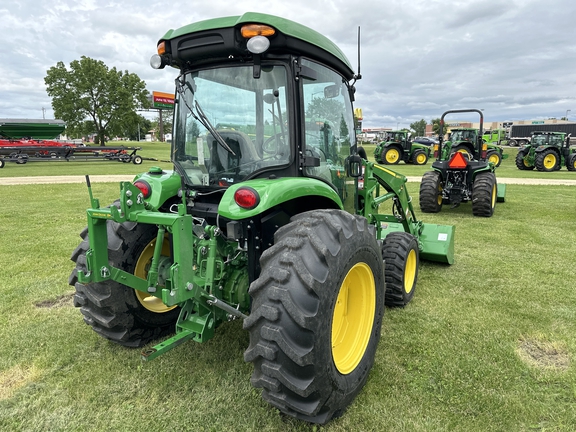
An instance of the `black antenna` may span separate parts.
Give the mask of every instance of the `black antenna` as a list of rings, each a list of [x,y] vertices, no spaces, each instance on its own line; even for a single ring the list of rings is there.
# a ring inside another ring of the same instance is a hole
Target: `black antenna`
[[[355,77],[356,80],[361,79],[360,66],[360,26],[358,26],[358,67],[357,74]]]

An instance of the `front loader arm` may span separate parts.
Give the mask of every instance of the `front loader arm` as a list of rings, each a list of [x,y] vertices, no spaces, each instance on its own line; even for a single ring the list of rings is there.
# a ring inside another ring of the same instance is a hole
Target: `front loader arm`
[[[404,231],[413,235],[418,241],[421,259],[450,264],[454,263],[454,226],[424,223],[416,218],[411,198],[406,187],[407,179],[406,177],[383,166],[363,160],[364,178],[363,187],[358,187],[357,208],[357,213],[362,215],[368,219],[369,223],[374,224],[376,228],[377,238],[384,241],[387,235],[392,232]],[[389,200],[392,200],[392,214],[380,214],[379,209],[380,205]]]
[[[382,223],[390,222],[397,223],[401,223],[404,231],[413,234],[416,238],[420,234],[422,227],[422,223],[416,218],[412,204],[412,199],[409,195],[406,186],[407,178],[404,176],[380,165],[364,161],[364,187],[358,191],[360,200],[363,204],[358,212],[368,219],[372,223],[376,225],[380,237],[380,231],[382,228]],[[391,199],[393,203],[393,215],[380,214],[378,210],[381,204]]]

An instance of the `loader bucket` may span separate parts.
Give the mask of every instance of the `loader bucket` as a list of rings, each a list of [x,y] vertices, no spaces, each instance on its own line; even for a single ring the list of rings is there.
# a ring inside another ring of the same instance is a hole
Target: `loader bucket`
[[[454,264],[454,235],[455,227],[451,225],[442,225],[423,223],[423,229],[418,239],[421,246],[420,255],[420,259],[450,264]]]
[[[421,234],[417,237],[420,247],[420,259],[450,264],[454,264],[454,235],[455,227],[451,225],[441,225],[426,223],[422,223],[423,228]],[[401,223],[388,222],[380,223],[380,238],[383,240],[390,232],[406,231]]]
[[[506,184],[497,184],[497,202],[505,202]]]

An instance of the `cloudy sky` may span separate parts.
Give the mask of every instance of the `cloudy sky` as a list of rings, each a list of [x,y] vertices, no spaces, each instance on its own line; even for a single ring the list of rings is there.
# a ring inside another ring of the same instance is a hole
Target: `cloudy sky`
[[[139,0],[22,0],[15,2],[0,0],[0,118],[38,119],[55,117],[44,83],[47,70],[59,61],[67,65],[83,56],[101,60],[108,66],[134,73],[146,82],[149,91],[173,92],[174,69],[154,70],[149,67],[149,57],[155,52],[156,42],[167,30],[208,18],[240,14],[250,11],[274,14],[299,22],[326,35],[341,47],[355,67],[357,63],[357,27],[361,27],[361,79],[357,84],[356,106],[363,109],[364,127],[402,127],[419,120],[438,118],[445,110],[473,108],[484,110],[485,121],[506,121],[565,117],[567,110],[570,121],[576,119],[576,1],[572,0],[315,0],[268,0],[264,1],[242,0],[183,1]]]

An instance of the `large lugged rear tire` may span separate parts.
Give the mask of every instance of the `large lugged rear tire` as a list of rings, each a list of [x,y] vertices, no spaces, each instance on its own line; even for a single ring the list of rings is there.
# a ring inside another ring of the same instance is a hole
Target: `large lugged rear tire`
[[[74,305],[79,308],[84,317],[85,323],[91,326],[93,330],[105,338],[127,347],[140,347],[153,340],[173,332],[180,308],[166,306],[158,299],[111,280],[84,285],[78,282],[77,275],[78,270],[86,271],[86,252],[89,248],[88,237],[88,230],[84,229],[81,235],[83,240],[73,253],[71,259],[76,265],[69,278],[69,284],[75,287]],[[141,277],[146,277],[147,271],[156,241],[157,227],[153,225],[129,223],[119,224],[112,221],[107,221],[109,261],[111,265]],[[169,245],[166,239],[162,255],[169,256]]]
[[[397,148],[393,147],[388,147],[390,148],[385,148],[383,152],[382,158],[381,158],[384,164],[391,164],[389,165],[397,164],[399,163],[402,157],[402,156],[400,152]]]
[[[392,307],[403,307],[409,303],[414,296],[417,280],[419,264],[419,252],[418,243],[415,237],[411,234],[404,232],[394,232],[387,235],[382,245],[382,256],[385,262],[385,278],[386,286],[385,305]]]
[[[436,213],[441,211],[443,199],[442,198],[442,186],[440,173],[433,171],[429,171],[424,174],[420,185],[419,204],[422,212],[429,213]]]
[[[276,232],[274,246],[266,250],[261,257],[261,275],[251,286],[249,291],[253,298],[252,313],[244,322],[244,327],[250,331],[250,343],[244,355],[245,360],[254,364],[254,370],[251,381],[254,386],[263,389],[262,398],[286,414],[310,422],[323,424],[341,415],[364,385],[373,364],[383,319],[385,287],[382,258],[373,228],[365,218],[337,210],[317,210],[294,216],[291,222]]]
[[[574,154],[570,154],[566,159],[566,165],[568,170],[571,171],[576,171],[576,153],[572,153]]]
[[[535,160],[535,165],[538,171],[551,172],[559,169],[560,165],[560,159],[555,151],[551,149],[548,149],[541,152],[537,153]]]
[[[482,173],[479,173],[476,177],[473,184],[472,199],[472,209],[474,216],[491,217],[493,214],[497,199],[497,183],[495,174],[490,172],[486,172]]]

